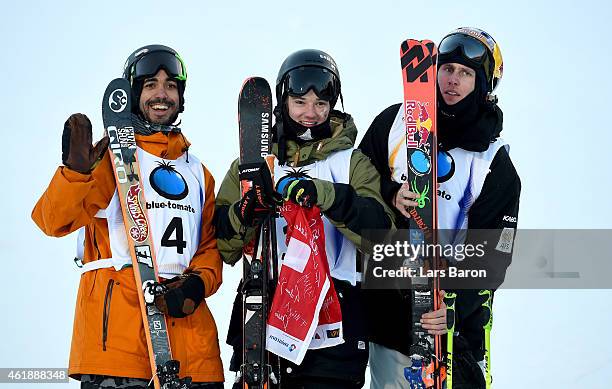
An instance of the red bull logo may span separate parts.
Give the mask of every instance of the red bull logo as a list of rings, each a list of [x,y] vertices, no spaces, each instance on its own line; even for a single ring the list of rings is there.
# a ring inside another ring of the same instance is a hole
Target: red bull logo
[[[417,102],[410,100],[405,100],[405,111],[404,113],[406,129],[406,140],[408,148],[418,148],[418,143],[415,137],[418,131],[417,126],[417,122],[414,118],[414,112],[417,106]]]
[[[430,116],[428,109],[430,103],[413,100],[406,100],[404,113],[406,132],[406,144],[408,155],[408,167],[418,176],[422,176],[430,172],[432,163],[431,151],[432,143],[431,131],[433,127],[434,116]]]
[[[425,104],[419,104],[419,112],[417,122],[418,133],[420,138],[418,146],[420,147],[424,145],[427,144],[431,129],[432,125],[432,120],[430,117]]]
[[[423,148],[422,145],[427,145],[433,122],[426,107],[427,103],[423,104],[412,100],[407,100],[405,103],[405,109],[407,145],[408,148]]]

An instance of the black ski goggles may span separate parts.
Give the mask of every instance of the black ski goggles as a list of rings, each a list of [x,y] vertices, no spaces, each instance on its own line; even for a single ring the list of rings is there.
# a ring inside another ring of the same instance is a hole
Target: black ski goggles
[[[339,93],[339,83],[335,75],[325,68],[317,67],[300,67],[289,71],[285,77],[284,86],[284,91],[293,96],[302,96],[312,89],[318,98],[332,102],[335,102]]]
[[[453,34],[443,39],[438,48],[438,53],[442,55],[450,54],[459,48],[462,50],[464,57],[480,65],[484,64],[488,56],[488,50],[482,42],[472,37],[462,34]]]
[[[146,54],[136,61],[132,68],[131,75],[133,79],[141,77],[154,76],[160,69],[164,69],[169,76],[180,81],[186,81],[186,69],[180,57],[168,51],[155,51]]]

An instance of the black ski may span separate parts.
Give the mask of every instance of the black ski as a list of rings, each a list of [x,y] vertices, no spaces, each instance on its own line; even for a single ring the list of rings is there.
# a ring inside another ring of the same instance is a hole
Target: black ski
[[[265,343],[266,324],[269,307],[269,298],[270,264],[276,274],[276,242],[274,217],[268,217],[259,228],[254,240],[247,245],[243,251],[243,275],[242,286],[243,308],[243,350],[241,372],[243,388],[263,389],[269,387],[270,380],[275,383],[276,379],[271,368]],[[265,158],[272,153],[272,138],[271,134],[272,122],[272,96],[270,86],[264,78],[254,77],[245,80],[240,93],[238,107],[240,144],[239,175],[243,195],[251,187],[254,179],[261,175],[262,169],[269,169]]]

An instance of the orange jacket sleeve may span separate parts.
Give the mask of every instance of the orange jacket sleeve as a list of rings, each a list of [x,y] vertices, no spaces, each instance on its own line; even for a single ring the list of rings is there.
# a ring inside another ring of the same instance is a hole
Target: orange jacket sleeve
[[[114,178],[108,154],[107,153],[96,169],[90,174],[82,174],[63,166],[58,167],[49,185],[35,206],[32,212],[32,217],[34,221],[45,234],[56,237],[64,236],[91,222],[98,210],[107,208],[115,189]]]
[[[190,265],[184,272],[199,272],[199,276],[203,279],[205,286],[205,297],[208,297],[216,292],[222,283],[222,261],[217,246],[213,225],[213,221],[215,202],[214,190],[215,186],[214,179],[210,172],[203,166],[205,181],[205,202],[203,208],[202,214],[201,235],[198,249],[191,261]]]

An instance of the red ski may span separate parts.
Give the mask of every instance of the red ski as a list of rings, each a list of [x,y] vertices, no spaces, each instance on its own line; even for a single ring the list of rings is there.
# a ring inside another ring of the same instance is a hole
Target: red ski
[[[437,49],[434,43],[428,40],[421,41],[410,39],[403,42],[400,48],[404,95],[403,106],[406,129],[407,177],[411,190],[420,196],[416,199],[418,205],[409,209],[410,216],[409,223],[409,243],[414,246],[437,243],[437,172],[436,101]],[[421,389],[430,388],[441,389],[446,375],[441,337],[431,335],[421,326],[420,319],[423,313],[439,309],[441,303],[438,298],[439,282],[438,277],[413,277],[411,295],[412,309],[412,320],[410,353],[411,365],[405,368],[404,374],[412,389]],[[406,265],[415,269],[418,275],[422,271],[440,268],[439,258],[421,256]]]

